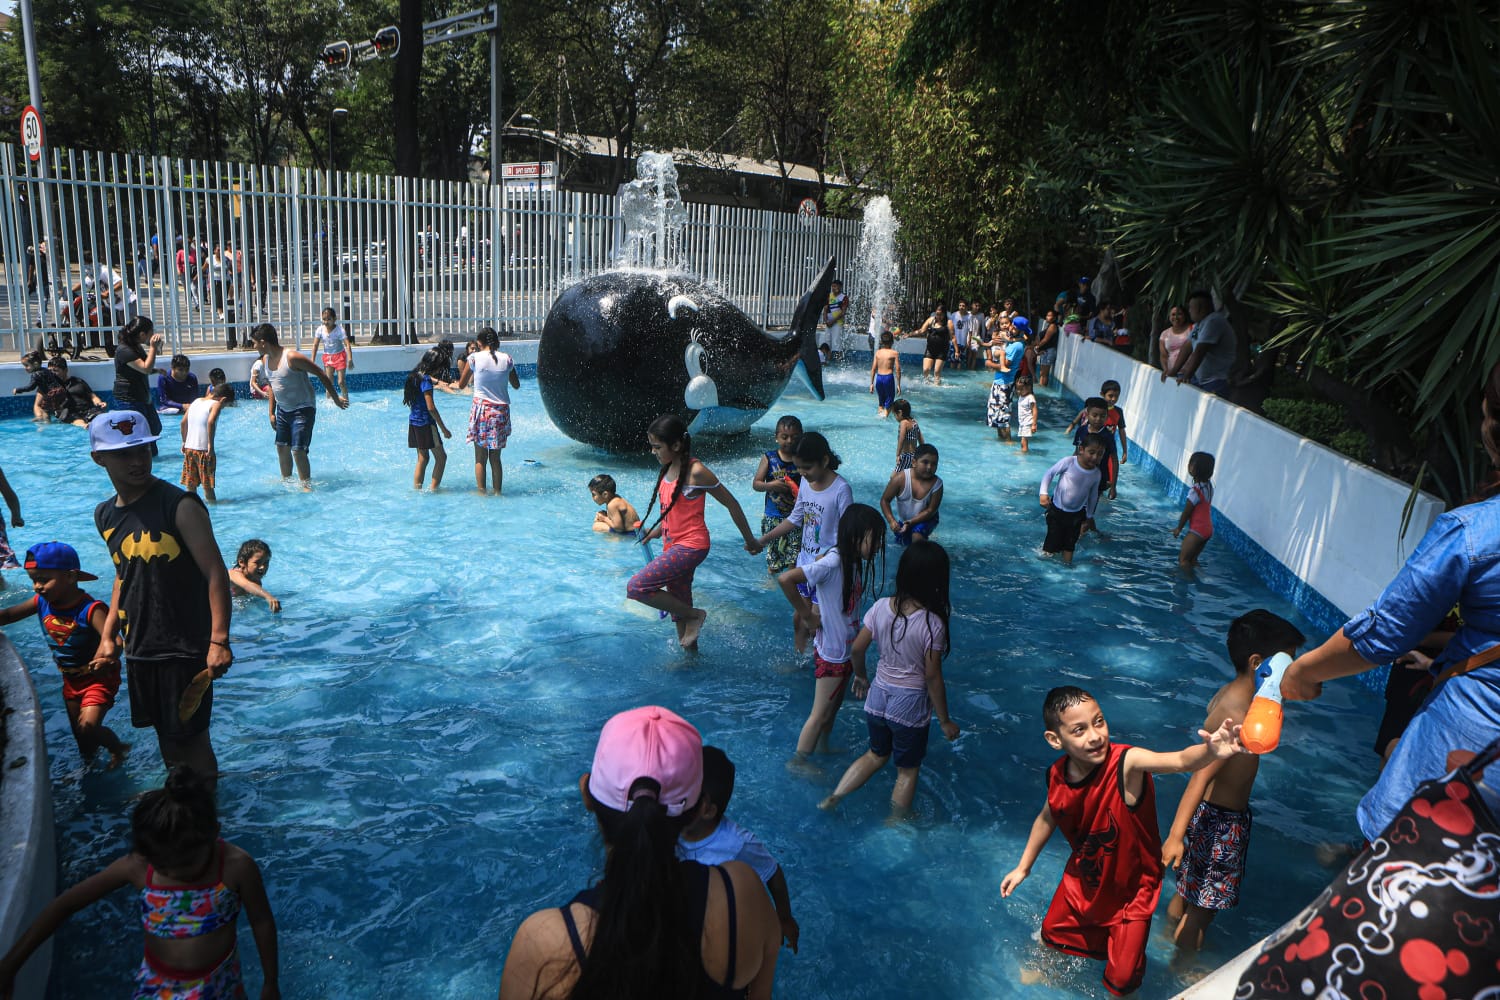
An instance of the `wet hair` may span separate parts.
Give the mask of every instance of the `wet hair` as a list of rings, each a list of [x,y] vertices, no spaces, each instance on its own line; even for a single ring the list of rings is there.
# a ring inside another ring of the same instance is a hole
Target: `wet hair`
[[[617,494],[617,488],[616,482],[613,477],[607,474],[599,474],[589,480],[588,487],[591,492],[607,492],[611,494]]]
[[[1083,404],[1085,410],[1098,408],[1107,412],[1109,408],[1109,404],[1101,397],[1088,397]]]
[[[1268,658],[1278,652],[1295,649],[1307,642],[1306,637],[1289,621],[1265,609],[1255,609],[1233,620],[1227,632],[1226,643],[1231,661],[1237,674],[1244,674],[1250,670],[1249,659],[1252,655]]]
[[[935,541],[908,546],[902,554],[896,571],[895,590],[891,600],[898,613],[892,620],[889,642],[891,648],[904,637],[911,618],[899,615],[899,610],[905,603],[914,603],[939,619],[944,627],[944,643],[940,654],[945,658],[951,649],[950,612],[950,559],[944,548]]]
[[[913,460],[914,462],[929,454],[935,458],[939,458],[939,452],[935,445],[929,443],[925,443],[918,446],[913,453]]]
[[[1033,387],[1033,379],[1029,376],[1018,376],[1015,383],[1016,389],[1026,388],[1029,389]]]
[[[777,431],[785,429],[793,429],[799,436],[803,431],[803,427],[802,423],[798,417],[794,415],[788,414],[779,418],[775,426]]]
[[[841,515],[838,525],[836,547],[840,558],[843,580],[840,609],[852,617],[861,598],[873,601],[885,576],[885,520],[878,510],[866,504],[853,503]],[[872,536],[877,543],[868,560],[861,552],[864,541]]]
[[[272,551],[269,545],[263,540],[256,538],[252,538],[242,542],[237,551],[235,566],[243,566],[247,564],[250,558],[257,554],[264,554],[267,558],[271,557]]]
[[[214,793],[193,769],[178,765],[170,770],[163,787],[146,793],[133,810],[131,818],[133,849],[156,868],[178,873],[184,860],[216,842],[219,830]]]
[[[424,353],[419,361],[409,373],[404,385],[403,396],[403,405],[413,407],[425,398],[421,388],[421,381],[442,370],[446,365],[436,349],[429,349]]]
[[[191,362],[187,355],[177,354],[171,357],[169,366],[173,369],[185,369],[190,368]]]
[[[672,461],[662,465],[646,511],[642,518],[642,524],[646,523],[659,497],[661,484],[664,480],[668,471],[675,465],[681,465],[670,500],[663,508],[658,518],[647,531],[653,530],[664,518],[680,497],[691,463],[691,436],[684,421],[674,414],[664,414],[654,419],[647,429],[648,435],[677,450],[680,455]]]
[[[216,385],[227,381],[227,376],[223,369],[219,367],[215,367],[209,371],[208,376],[210,383]]]
[[[499,338],[497,333],[492,327],[483,327],[475,334],[475,340],[482,349],[487,349],[493,360],[498,361],[497,352],[499,344]]]
[[[23,365],[27,370],[31,370],[41,365],[45,356],[40,351],[32,351],[22,356],[21,360]]]
[[[829,470],[836,471],[841,463],[839,456],[833,452],[825,436],[817,432],[808,432],[801,436],[794,450],[794,457],[804,462],[815,464],[826,460]]]
[[[673,818],[654,794],[637,794],[639,789],[660,790],[652,779],[642,777],[631,786],[627,811],[609,809],[591,796],[588,800],[607,848],[590,946],[579,961],[579,977],[568,994],[570,1000],[697,996],[702,966],[701,926],[694,920],[682,866],[675,855],[678,838],[698,812],[697,803]]]
[[[1203,482],[1211,480],[1215,469],[1215,459],[1212,454],[1204,452],[1193,452],[1188,461],[1188,474],[1196,482]]]
[[[702,790],[701,799],[713,802],[722,818],[727,809],[734,790],[736,770],[735,766],[722,749],[704,744],[703,750]]]
[[[1107,454],[1109,449],[1109,442],[1105,432],[1099,433],[1086,433],[1078,443],[1078,452],[1091,448],[1098,448],[1102,454]]]
[[[1105,394],[1111,391],[1118,393],[1121,391],[1121,386],[1118,381],[1111,379],[1103,382],[1101,386],[1100,393],[1101,398]]]
[[[128,320],[121,330],[119,338],[120,342],[139,351],[144,358],[145,353],[141,345],[142,338],[149,338],[155,328],[151,319],[143,315],[138,315]]]
[[[262,323],[251,329],[250,338],[252,342],[262,342],[274,346],[279,346],[279,336],[275,327],[269,323]]]
[[[67,370],[68,366],[68,360],[64,357],[60,355],[52,357],[47,363],[47,366],[52,369]],[[23,362],[27,359],[23,358]]]
[[[882,348],[891,348],[894,342],[894,336],[890,330],[884,330],[880,335],[879,341]]]
[[[442,363],[442,368],[447,368],[450,364],[454,354],[454,346],[450,340],[445,338],[438,341],[435,346],[431,350],[436,352]]]
[[[891,403],[890,411],[900,419],[911,419],[912,413],[909,401],[903,398],[898,398]]]
[[[1049,731],[1056,731],[1060,724],[1062,713],[1075,706],[1091,701],[1097,702],[1093,695],[1080,687],[1068,685],[1051,688],[1045,696],[1042,713],[1045,725]]]

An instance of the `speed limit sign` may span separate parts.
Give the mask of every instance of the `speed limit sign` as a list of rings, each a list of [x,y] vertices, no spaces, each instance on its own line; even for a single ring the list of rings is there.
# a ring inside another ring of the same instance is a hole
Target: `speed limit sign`
[[[28,105],[24,110],[21,119],[21,135],[22,143],[30,160],[39,161],[44,140],[43,127],[40,113],[32,106]]]

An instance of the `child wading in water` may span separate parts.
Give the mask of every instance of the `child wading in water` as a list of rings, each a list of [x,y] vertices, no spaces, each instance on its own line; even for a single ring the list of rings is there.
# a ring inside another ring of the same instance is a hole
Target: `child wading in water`
[[[832,451],[826,438],[821,433],[811,432],[800,438],[795,450],[795,464],[802,479],[792,511],[781,524],[759,538],[759,545],[766,546],[797,529],[801,530],[801,542],[795,562],[797,568],[804,569],[835,547],[842,515],[852,503],[852,491],[846,480],[836,473],[841,461]],[[804,651],[809,634],[801,617],[794,615],[794,646],[799,652]],[[816,599],[815,589],[811,583],[799,584],[805,597]]]
[[[190,997],[217,1000],[245,997],[234,928],[242,908],[250,923],[263,973],[261,1000],[279,999],[277,929],[258,865],[244,850],[220,838],[213,791],[190,768],[178,767],[169,772],[164,788],[145,793],[131,815],[133,850],[93,876],[69,888],[48,905],[0,962],[0,996],[11,997],[17,976],[29,957],[73,914],[128,884],[140,890],[139,913],[145,940],[144,957],[134,979],[136,998]]]
[[[910,403],[904,399],[896,399],[891,406],[891,413],[898,418],[897,446],[895,472],[900,472],[913,466],[915,449],[925,442],[919,425],[913,417]]]
[[[1022,453],[1029,453],[1029,440],[1034,435],[1037,424],[1037,406],[1031,378],[1023,376],[1018,378],[1015,384],[1018,430]]]
[[[671,414],[657,417],[647,429],[648,442],[661,467],[656,487],[642,522],[649,519],[652,508],[659,502],[662,509],[656,523],[642,535],[642,543],[666,534],[663,551],[627,582],[627,597],[672,616],[680,643],[685,649],[695,649],[707,612],[693,606],[692,581],[696,569],[707,557],[711,540],[705,521],[705,496],[711,496],[724,506],[745,539],[745,549],[752,554],[760,553],[763,544],[757,541],[736,498],[705,465],[691,455],[691,437],[683,420]]]
[[[893,474],[880,499],[881,510],[899,545],[906,546],[915,541],[926,541],[939,522],[939,509],[942,499],[943,482],[937,475],[939,459],[938,448],[925,443],[915,450],[913,467]]]
[[[880,336],[879,349],[874,352],[870,372],[870,392],[877,395],[878,416],[883,419],[887,417],[893,401],[900,393],[901,368],[899,352],[894,349],[894,336],[890,330],[884,330]]]
[[[1179,566],[1185,570],[1195,567],[1199,556],[1213,533],[1211,510],[1214,490],[1211,481],[1215,466],[1214,455],[1196,451],[1189,457],[1188,472],[1192,483],[1178,522],[1172,533],[1174,538],[1181,536]]]
[[[792,765],[802,765],[813,750],[829,751],[828,742],[837,713],[844,700],[851,671],[849,644],[855,633],[858,603],[878,586],[884,567],[884,524],[878,512],[864,503],[849,506],[839,521],[836,548],[805,566],[796,567],[782,574],[778,581],[797,618],[796,636],[814,635],[815,691],[811,711],[801,731]],[[876,568],[876,556],[880,556],[880,573]]]
[[[433,399],[434,386],[433,377],[438,370],[440,362],[437,352],[429,349],[409,374],[404,387],[403,404],[409,407],[408,447],[419,452],[413,478],[414,488],[420,490],[423,486],[430,454],[433,458],[431,489],[435,492],[439,489],[446,463],[446,452],[441,438],[452,438],[451,433],[444,423]],[[434,431],[434,427],[442,433],[440,438]]]
[[[596,512],[592,528],[595,532],[619,534],[632,534],[640,527],[641,520],[633,505],[618,495],[616,481],[608,474],[600,474],[589,480],[588,487],[593,502],[603,508]]]
[[[331,307],[326,307],[321,314],[322,323],[316,332],[312,356],[315,364],[320,350],[323,354],[323,367],[336,379],[340,396],[347,401],[346,370],[354,367],[352,353],[352,339],[338,321],[336,311]]]
[[[1092,527],[1099,496],[1100,474],[1099,466],[1104,457],[1106,445],[1103,435],[1086,435],[1074,456],[1069,456],[1055,463],[1043,477],[1039,493],[1040,504],[1046,512],[1047,532],[1043,547],[1044,555],[1060,554],[1064,565],[1071,565],[1076,544],[1083,533]]]
[[[276,613],[281,610],[281,604],[276,597],[264,589],[261,584],[270,567],[272,553],[268,544],[260,539],[253,538],[242,543],[238,550],[235,564],[229,571],[230,592],[236,596],[249,595],[265,599],[271,612]]]
[[[791,513],[796,501],[801,480],[795,465],[795,448],[803,433],[802,423],[795,415],[785,415],[778,420],[775,432],[776,448],[764,453],[751,484],[754,491],[766,493],[761,533],[766,536]],[[801,531],[797,529],[779,537],[766,546],[767,571],[774,577],[794,566],[801,541]]]
[[[880,771],[894,752],[898,773],[892,796],[892,819],[902,818],[911,811],[920,768],[926,752],[932,715],[936,712],[943,734],[951,743],[961,732],[949,715],[941,663],[951,647],[948,628],[950,561],[944,549],[936,543],[909,547],[899,561],[894,595],[871,606],[850,651],[855,675],[851,685],[856,697],[863,697],[871,748],[850,766],[831,795],[820,803],[820,809],[830,809]],[[881,651],[873,686],[866,673],[866,654],[872,642],[878,642]]]
[[[111,770],[122,763],[129,748],[102,721],[115,700],[122,679],[118,662],[96,669],[92,665],[109,607],[78,588],[78,582],[98,580],[96,575],[81,571],[77,551],[62,542],[44,542],[26,552],[24,566],[33,583],[34,596],[22,603],[0,610],[0,625],[7,625],[35,615],[63,679],[63,699],[75,740],[84,761],[91,761],[101,745],[109,752]]]

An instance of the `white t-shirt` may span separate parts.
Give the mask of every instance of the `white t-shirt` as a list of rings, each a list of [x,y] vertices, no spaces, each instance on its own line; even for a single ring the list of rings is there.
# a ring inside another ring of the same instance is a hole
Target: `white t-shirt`
[[[736,859],[749,865],[764,882],[768,882],[780,866],[757,836],[727,818],[721,818],[719,825],[709,836],[700,841],[692,842],[679,838],[676,850],[678,859],[694,861],[709,866],[722,864]]]
[[[195,451],[205,452],[211,449],[208,432],[208,421],[214,410],[215,401],[207,397],[198,397],[189,405],[183,418],[186,426],[186,432],[183,442],[183,447]]]
[[[488,349],[483,348],[468,357],[475,397],[489,402],[509,405],[509,375],[514,366],[512,356],[498,351],[493,357]]]
[[[269,381],[264,358],[259,358],[252,364],[249,377],[252,387],[257,387],[263,391],[269,388]]]
[[[1031,436],[1036,429],[1037,411],[1035,395],[1017,397],[1017,407],[1019,428],[1022,436]]]
[[[815,649],[821,658],[830,663],[844,663],[850,659],[849,647],[856,632],[856,621],[853,608],[846,610],[840,608],[843,599],[844,573],[840,554],[835,548],[803,568],[808,582],[815,590],[822,625],[814,638]],[[857,609],[859,601],[858,580],[850,599]]]
[[[837,541],[838,522],[852,502],[852,489],[843,477],[836,474],[826,490],[816,491],[805,478],[801,485],[796,502],[787,519],[801,529],[801,545],[795,565],[804,568],[834,547]]]
[[[940,618],[924,609],[900,619],[895,615],[894,598],[877,601],[864,616],[863,626],[869,630],[880,652],[877,668],[876,681],[890,688],[926,689],[925,673],[926,653],[930,650],[943,650],[946,640],[946,631]]]
[[[315,346],[315,352],[320,345],[325,356],[341,353],[345,350],[346,332],[340,324],[336,323],[331,329],[325,325],[320,325]]]
[[[104,297],[113,312],[125,312],[127,304],[134,305],[138,302],[137,293],[126,284],[118,294],[114,289],[114,285],[122,280],[119,273],[107,265],[100,264],[98,269],[95,281],[96,295]]]

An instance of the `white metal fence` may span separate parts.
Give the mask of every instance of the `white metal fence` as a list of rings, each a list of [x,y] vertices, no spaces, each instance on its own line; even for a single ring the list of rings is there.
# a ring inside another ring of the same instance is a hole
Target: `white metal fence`
[[[506,336],[535,336],[564,283],[612,265],[619,236],[615,197],[574,192],[508,192],[491,185],[46,149],[46,179],[17,146],[0,144],[0,264],[3,268],[0,351],[27,351],[39,341],[96,346],[136,309],[154,320],[174,348],[242,345],[253,324],[270,321],[283,331],[283,342],[305,343],[325,307],[332,307],[361,342],[468,338],[478,326],[493,325]],[[691,270],[723,289],[749,316],[767,326],[787,324],[796,301],[828,255],[836,255],[846,287],[853,287],[861,222],[690,203],[685,238]]]

